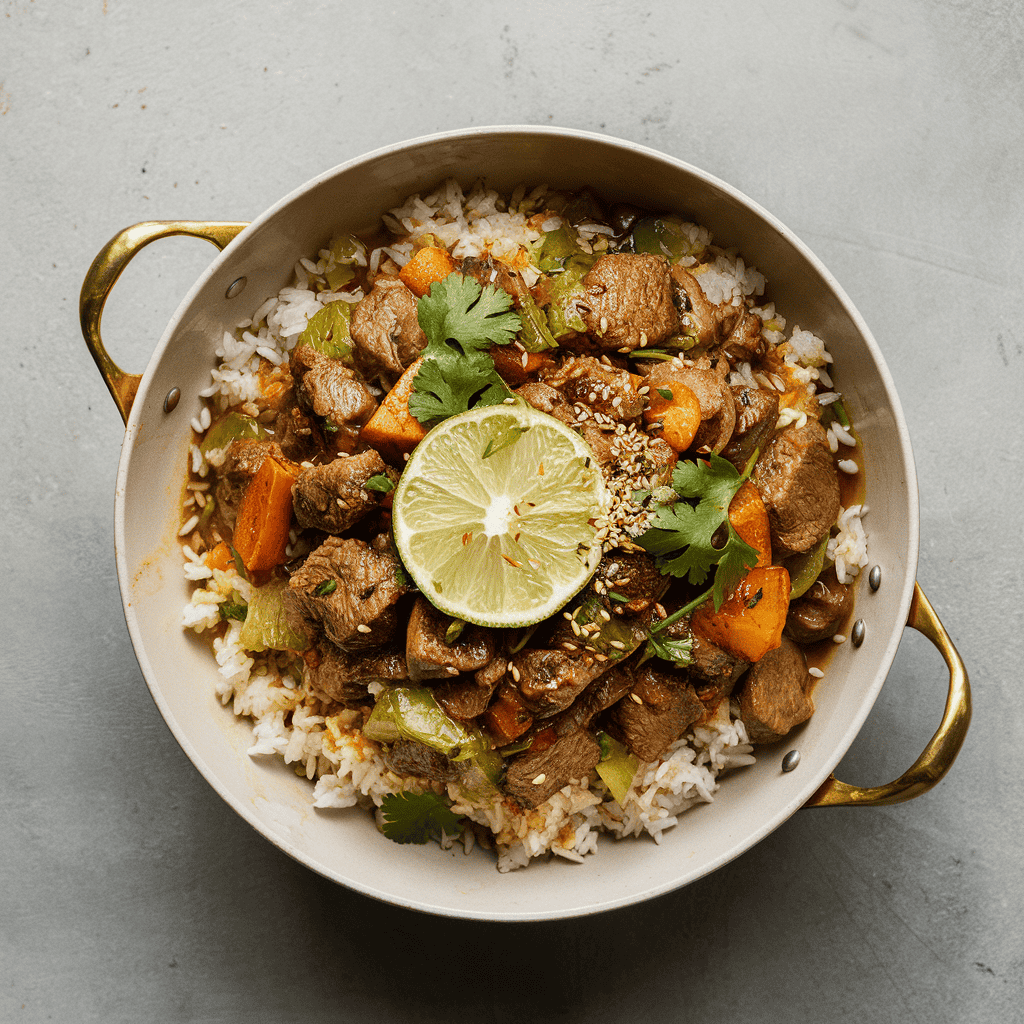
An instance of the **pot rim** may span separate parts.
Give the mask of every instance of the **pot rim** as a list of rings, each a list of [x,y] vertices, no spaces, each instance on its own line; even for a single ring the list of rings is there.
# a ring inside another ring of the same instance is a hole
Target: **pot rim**
[[[217,793],[249,824],[289,855],[325,877],[384,902],[424,912],[469,919],[504,921],[544,920],[586,915],[639,903],[678,888],[716,870],[761,841],[807,803],[845,755],[873,707],[892,664],[913,599],[919,552],[919,502],[916,473],[909,434],[895,386],[873,334],[841,285],[807,245],[770,212],[737,188],[689,163],[649,147],[599,133],[553,126],[493,125],[430,134],[387,145],[334,166],[298,186],[258,216],[216,256],[182,300],[157,343],[129,415],[116,478],[115,509],[115,545],[117,572],[128,630],[151,695],[181,748]],[[128,479],[155,366],[165,358],[179,321],[204,285],[229,261],[240,244],[295,201],[336,176],[418,145],[512,134],[543,137],[570,137],[629,151],[699,178],[766,223],[800,254],[821,277],[852,322],[885,388],[885,403],[892,413],[899,458],[906,472],[906,501],[908,540],[904,577],[898,602],[899,614],[884,650],[879,655],[873,683],[828,756],[824,770],[807,775],[805,784],[757,829],[743,834],[728,851],[701,866],[699,873],[688,878],[682,870],[678,880],[618,899],[595,903],[569,911],[504,912],[454,910],[425,901],[408,900],[345,876],[310,858],[283,834],[273,834],[252,807],[242,803],[221,783],[214,767],[201,754],[175,717],[162,692],[133,606],[125,530]]]

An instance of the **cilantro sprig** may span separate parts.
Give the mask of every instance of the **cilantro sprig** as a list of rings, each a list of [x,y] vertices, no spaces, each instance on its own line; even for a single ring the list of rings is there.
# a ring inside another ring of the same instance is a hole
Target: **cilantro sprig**
[[[443,797],[429,790],[420,794],[406,792],[387,794],[380,805],[383,815],[382,831],[387,838],[402,844],[424,844],[431,840],[439,842],[443,834],[450,837],[460,834],[462,827],[461,816],[451,811],[449,802]]]
[[[476,406],[500,404],[509,394],[488,351],[491,345],[505,345],[512,341],[521,327],[521,317],[511,309],[512,299],[507,292],[489,285],[483,288],[471,277],[453,273],[444,280],[433,284],[428,294],[420,298],[417,304],[417,317],[429,342],[423,352],[424,361],[414,380],[408,404],[409,410],[420,423],[430,424]]]
[[[636,541],[651,554],[662,572],[700,586],[714,569],[713,583],[708,596],[712,596],[716,610],[721,607],[727,593],[757,561],[757,551],[739,536],[728,517],[728,509],[733,497],[748,477],[756,459],[756,452],[741,474],[729,461],[715,454],[695,462],[679,461],[673,473],[672,487],[679,499],[669,504],[658,504],[649,520],[649,527]],[[712,541],[723,527],[727,530],[725,543],[719,548]]]

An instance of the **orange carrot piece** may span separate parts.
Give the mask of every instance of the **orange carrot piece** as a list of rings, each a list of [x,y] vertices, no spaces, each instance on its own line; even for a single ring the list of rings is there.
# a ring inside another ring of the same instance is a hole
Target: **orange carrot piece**
[[[234,559],[231,549],[226,542],[220,541],[208,554],[206,560],[207,567],[213,569],[224,570],[233,565]]]
[[[420,358],[408,367],[360,431],[360,440],[376,449],[388,461],[401,463],[403,454],[411,452],[428,431],[408,410],[408,401],[413,389],[413,382],[423,362]]]
[[[292,486],[300,468],[268,455],[248,485],[240,503],[234,533],[234,546],[248,571],[271,569],[285,561],[293,511],[292,500]]]
[[[417,251],[399,272],[399,279],[419,298],[428,293],[432,284],[445,279],[455,270],[455,263],[445,248],[431,246],[425,246]]]
[[[692,390],[680,381],[667,380],[652,388],[648,394],[648,402],[642,415],[646,424],[659,421],[663,424],[659,435],[678,453],[687,450],[693,442],[701,422],[701,410],[699,400]]]
[[[516,688],[510,685],[503,685],[483,716],[485,727],[497,747],[504,746],[520,736],[530,728],[534,720],[522,701]]]
[[[751,662],[757,661],[769,651],[781,647],[781,639],[789,604],[790,581],[788,571],[782,566],[754,567],[726,598],[718,612],[710,600],[693,612],[690,627],[729,653]]]
[[[729,506],[728,517],[733,527],[742,539],[758,552],[757,567],[771,566],[772,562],[770,524],[767,510],[757,488],[747,479],[736,493]]]

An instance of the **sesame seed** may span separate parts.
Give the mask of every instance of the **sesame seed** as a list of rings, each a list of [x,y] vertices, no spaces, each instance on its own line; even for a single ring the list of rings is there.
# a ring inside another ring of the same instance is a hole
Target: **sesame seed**
[[[546,780],[546,776],[543,772],[538,775],[532,781],[534,785],[540,785]]]
[[[359,624],[357,627],[357,631],[364,634],[368,634],[372,632],[371,627],[365,624]]]
[[[643,705],[643,700],[635,693],[630,693],[630,697],[633,701],[639,705]]]
[[[614,640],[609,641],[609,645],[617,650],[624,650],[625,645],[622,641]]]
[[[514,681],[518,683],[521,679],[521,675],[517,667],[513,664],[511,668],[511,673]]]
[[[820,678],[824,677],[825,673],[820,669],[816,667],[810,667],[808,670],[809,674],[816,678]]]
[[[832,640],[837,644],[841,644],[846,641],[846,636],[838,633],[832,636]]]

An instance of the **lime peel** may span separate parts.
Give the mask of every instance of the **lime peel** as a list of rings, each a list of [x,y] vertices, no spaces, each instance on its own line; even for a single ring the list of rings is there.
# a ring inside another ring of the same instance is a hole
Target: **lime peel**
[[[585,586],[595,571],[602,553],[594,521],[607,512],[610,500],[596,460],[583,438],[562,422],[523,403],[476,408],[443,421],[426,435],[410,456],[394,494],[393,517],[395,542],[405,567],[425,596],[440,610],[453,617],[491,627],[517,627],[539,622],[553,614]]]

